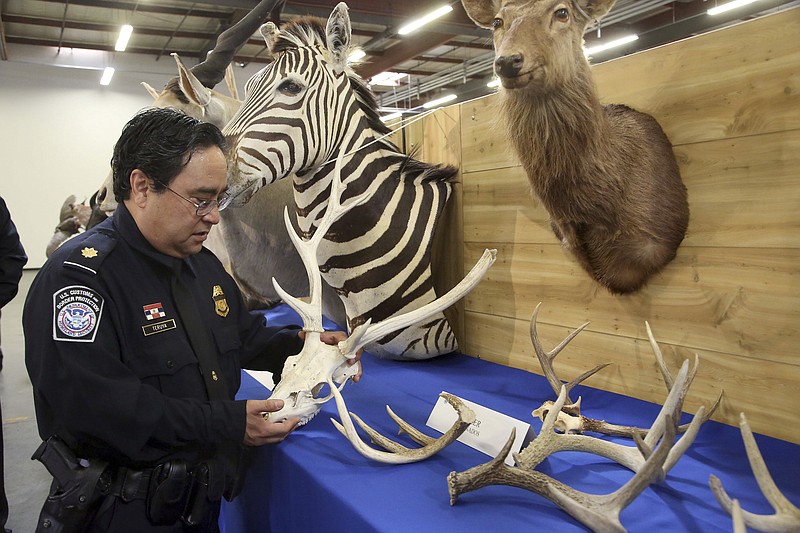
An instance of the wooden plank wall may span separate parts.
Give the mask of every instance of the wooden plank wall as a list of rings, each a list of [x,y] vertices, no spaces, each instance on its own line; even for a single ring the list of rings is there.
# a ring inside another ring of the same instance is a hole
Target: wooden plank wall
[[[715,419],[737,426],[739,412],[746,412],[754,431],[800,444],[800,213],[800,7],[739,25],[592,67],[603,103],[623,103],[656,116],[672,141],[689,194],[692,221],[676,260],[635,296],[613,296],[596,284],[564,253],[549,229],[546,212],[529,193],[526,176],[503,139],[491,96],[441,110],[406,131],[406,146],[421,148],[422,160],[461,164],[461,180],[446,219],[447,232],[436,262],[446,280],[469,269],[485,248],[497,248],[499,258],[487,277],[466,299],[458,314],[460,343],[465,353],[541,374],[529,338],[529,320],[535,305],[542,301],[538,331],[545,348],[552,347],[585,320],[591,323],[559,356],[554,367],[565,381],[602,362],[614,363],[586,384],[661,404],[667,393],[647,340],[644,321],[649,322],[671,369],[677,371],[684,359],[700,355],[700,367],[685,408],[690,413],[725,392]],[[545,398],[531,398],[531,407]]]

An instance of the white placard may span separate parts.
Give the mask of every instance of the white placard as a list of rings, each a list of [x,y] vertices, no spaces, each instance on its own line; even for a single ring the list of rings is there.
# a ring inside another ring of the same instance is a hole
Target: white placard
[[[496,457],[509,438],[512,428],[516,428],[516,436],[510,452],[518,452],[534,438],[534,432],[530,425],[504,414],[463,399],[461,400],[475,413],[476,419],[457,440],[492,457]],[[458,418],[457,413],[444,398],[439,397],[427,421],[427,426],[443,433],[450,429]],[[505,463],[511,467],[515,464],[511,453],[505,459]]]
[[[268,371],[258,371],[245,369],[245,371],[253,377],[257,381],[266,388],[271,391],[275,386],[273,380],[273,374]]]

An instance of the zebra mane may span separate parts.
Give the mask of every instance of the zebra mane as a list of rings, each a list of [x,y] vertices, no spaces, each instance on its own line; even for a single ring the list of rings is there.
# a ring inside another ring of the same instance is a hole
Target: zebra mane
[[[302,48],[316,48],[320,50],[327,56],[326,21],[320,18],[309,16],[303,16],[295,19],[282,26],[274,43],[271,48],[271,52],[275,55],[287,51]],[[372,130],[381,135],[389,135],[392,131],[381,119],[378,112],[378,105],[375,96],[364,79],[359,76],[348,64],[345,71],[360,107],[367,119],[367,124]],[[401,166],[401,173],[409,175],[413,178],[421,176],[424,181],[452,181],[457,173],[457,169],[451,166],[441,165],[434,165],[420,161],[414,158],[415,149],[411,154],[405,155],[387,138],[380,141],[385,146],[403,156],[404,160]]]
[[[272,47],[272,53],[276,54],[290,50],[307,47],[321,49],[327,56],[326,21],[320,18],[309,16],[303,16],[295,19],[282,26],[275,42]],[[361,108],[367,117],[369,128],[381,134],[388,134],[392,131],[383,123],[378,113],[378,106],[374,94],[366,82],[348,65],[345,72],[349,79]]]

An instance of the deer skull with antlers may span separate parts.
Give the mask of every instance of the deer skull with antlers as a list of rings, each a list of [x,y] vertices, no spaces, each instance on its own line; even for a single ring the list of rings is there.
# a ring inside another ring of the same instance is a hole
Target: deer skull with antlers
[[[349,210],[365,202],[371,193],[367,191],[342,203],[341,171],[345,154],[343,150],[338,156],[331,186],[328,204],[324,216],[319,220],[312,236],[306,242],[295,232],[285,208],[284,215],[287,230],[304,263],[308,276],[310,298],[307,302],[286,293],[273,277],[273,283],[277,292],[302,318],[305,335],[303,348],[299,354],[289,357],[285,362],[281,379],[270,397],[284,400],[284,407],[278,411],[264,414],[272,421],[299,417],[303,425],[317,414],[323,404],[332,398],[335,389],[338,393],[348,380],[358,372],[358,368],[348,363],[362,347],[395,331],[420,321],[447,308],[469,292],[483,277],[495,260],[496,250],[486,250],[481,258],[464,279],[443,296],[415,310],[392,317],[374,324],[368,321],[356,327],[345,340],[334,346],[322,342],[322,279],[316,255],[320,243],[332,224]],[[327,394],[321,394],[327,385],[330,389]],[[340,409],[345,417],[348,411]]]

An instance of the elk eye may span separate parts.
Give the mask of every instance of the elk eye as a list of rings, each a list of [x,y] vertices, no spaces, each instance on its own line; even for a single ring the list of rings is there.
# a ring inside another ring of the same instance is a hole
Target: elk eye
[[[492,28],[496,30],[497,29],[501,28],[503,25],[503,20],[500,18],[494,18],[492,21]]]
[[[288,96],[298,95],[302,90],[302,86],[296,82],[292,80],[285,80],[279,84],[278,89],[280,92]]]
[[[555,11],[554,15],[557,20],[561,22],[567,22],[569,19],[569,11],[565,8],[560,8]]]

